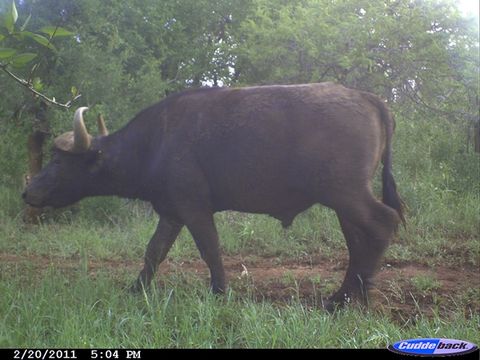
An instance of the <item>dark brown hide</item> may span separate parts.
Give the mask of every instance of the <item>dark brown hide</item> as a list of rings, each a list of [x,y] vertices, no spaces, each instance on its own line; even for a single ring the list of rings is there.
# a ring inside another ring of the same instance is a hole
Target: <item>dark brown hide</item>
[[[344,282],[329,304],[343,303],[353,297],[366,300],[367,288],[377,265],[399,222],[403,220],[402,207],[391,172],[391,140],[394,122],[383,102],[373,95],[330,83],[300,85],[202,89],[173,95],[141,112],[123,129],[108,136],[93,139],[90,148],[81,155],[56,151],[60,160],[68,156],[68,164],[55,168],[48,169],[31,183],[25,194],[27,202],[40,205],[64,205],[92,195],[114,195],[143,199],[151,202],[162,219],[147,248],[144,267],[135,286],[137,290],[148,285],[158,265],[164,258],[184,224],[191,233],[210,270],[213,292],[225,291],[225,280],[213,215],[216,211],[233,210],[270,215],[280,220],[283,226],[289,226],[296,215],[318,202],[336,211],[349,248],[350,262]],[[378,165],[383,160],[383,204],[372,195],[371,182]],[[74,194],[67,194],[69,188],[75,188]]]

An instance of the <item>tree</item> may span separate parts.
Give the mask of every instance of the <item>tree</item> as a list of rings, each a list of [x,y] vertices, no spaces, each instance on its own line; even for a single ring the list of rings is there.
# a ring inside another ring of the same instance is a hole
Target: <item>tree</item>
[[[23,109],[28,108],[28,113],[33,115],[31,130],[27,141],[29,170],[26,176],[27,180],[39,172],[42,166],[43,152],[43,145],[49,130],[48,119],[46,115],[47,107],[51,105],[63,108],[69,108],[73,101],[80,96],[72,86],[72,99],[65,103],[58,102],[54,97],[50,97],[43,93],[43,84],[39,74],[42,62],[47,64],[55,59],[57,50],[53,43],[54,39],[67,36],[71,37],[74,34],[59,26],[44,26],[37,32],[26,31],[31,18],[31,14],[26,18],[21,26],[17,26],[18,13],[14,0],[5,13],[0,35],[0,44],[8,47],[0,47],[0,69],[18,84],[28,90],[29,95],[33,95],[33,102],[29,99],[24,102],[17,112],[17,116],[23,113]],[[36,222],[42,210],[27,206],[25,216],[26,222]],[[33,60],[37,60],[32,67],[28,66]]]
[[[478,119],[478,57],[478,35],[474,25],[461,17],[454,1],[423,1],[397,0],[377,2],[367,1],[340,1],[318,0],[289,1],[257,0],[254,8],[242,25],[236,36],[238,44],[235,50],[235,66],[236,78],[240,84],[264,83],[294,83],[298,82],[335,81],[351,87],[368,90],[381,95],[395,105],[405,114],[420,113],[447,117],[451,120],[466,120],[471,122]]]

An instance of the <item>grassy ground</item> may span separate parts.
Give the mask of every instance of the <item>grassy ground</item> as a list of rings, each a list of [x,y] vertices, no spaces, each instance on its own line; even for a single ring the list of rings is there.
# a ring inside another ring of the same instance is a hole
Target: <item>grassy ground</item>
[[[148,294],[131,296],[124,289],[133,279],[140,265],[138,260],[99,261],[91,254],[59,258],[28,256],[23,253],[14,259],[2,259],[0,290],[3,295],[0,299],[0,346],[57,347],[373,347],[383,347],[400,339],[432,336],[465,339],[479,343],[478,285],[475,293],[468,294],[469,287],[465,287],[462,294],[441,294],[442,285],[429,277],[419,275],[412,277],[410,285],[398,277],[392,277],[382,289],[389,298],[387,302],[378,302],[368,311],[353,306],[334,315],[326,313],[311,302],[311,292],[305,290],[299,282],[304,280],[293,270],[284,271],[279,278],[262,278],[259,273],[252,270],[252,275],[242,278],[229,271],[231,287],[225,298],[217,298],[207,291],[205,270],[197,272],[198,266],[186,266],[178,262],[168,265],[168,271],[162,271],[161,279]],[[317,283],[320,293],[332,284],[322,282],[321,275],[312,273],[309,278],[312,284]],[[456,297],[448,303],[441,302],[438,297]],[[248,257],[242,259],[250,268]],[[286,295],[282,298],[275,297],[281,293]],[[286,267],[281,261],[278,267]]]
[[[218,298],[207,292],[208,273],[188,232],[183,231],[160,269],[153,290],[139,296],[132,296],[124,290],[135,278],[141,268],[145,246],[156,226],[156,217],[147,206],[118,199],[88,199],[65,211],[48,214],[42,226],[25,226],[22,221],[19,191],[4,174],[0,188],[0,347],[342,347],[383,347],[401,339],[417,337],[442,337],[463,339],[480,344],[479,218],[480,210],[478,175],[480,169],[478,156],[466,150],[461,131],[446,124],[399,121],[395,146],[395,173],[401,193],[409,206],[407,230],[402,228],[384,257],[368,311],[353,305],[331,316],[321,309],[322,300],[338,287],[344,275],[347,259],[345,243],[334,214],[330,210],[317,206],[300,215],[287,232],[272,218],[238,213],[216,214],[230,287],[225,298]]]

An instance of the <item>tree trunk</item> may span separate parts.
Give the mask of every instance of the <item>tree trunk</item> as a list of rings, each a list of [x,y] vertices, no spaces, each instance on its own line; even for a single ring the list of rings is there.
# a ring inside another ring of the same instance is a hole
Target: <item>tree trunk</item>
[[[39,173],[42,167],[43,159],[43,145],[49,132],[49,128],[46,116],[47,105],[43,102],[40,103],[33,106],[30,110],[34,117],[34,124],[32,129],[32,133],[28,136],[27,144],[28,156],[28,173],[26,176],[26,186],[32,177]],[[24,222],[32,224],[38,224],[43,211],[41,208],[35,208],[26,204]]]
[[[39,173],[42,167],[43,153],[43,145],[45,138],[45,133],[39,131],[35,131],[28,136],[27,146],[28,150],[28,172],[26,180],[27,184],[33,176]],[[26,205],[25,214],[25,221],[28,223],[32,223],[37,224],[41,215],[43,211],[41,208],[36,208]]]

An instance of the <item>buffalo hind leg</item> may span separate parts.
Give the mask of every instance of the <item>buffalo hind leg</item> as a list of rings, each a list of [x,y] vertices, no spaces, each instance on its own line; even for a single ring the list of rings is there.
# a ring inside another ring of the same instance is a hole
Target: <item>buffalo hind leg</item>
[[[225,292],[225,274],[220,252],[219,240],[212,213],[205,212],[199,212],[194,214],[189,214],[188,219],[185,219],[185,223],[191,234],[194,240],[202,258],[209,268],[211,276],[211,288],[214,294],[221,294]]]
[[[183,225],[163,217],[161,217],[158,224],[155,232],[148,244],[147,247],[144,260],[144,266],[137,279],[131,289],[133,292],[137,292],[141,291],[149,286],[156,270],[159,264],[163,261],[178,235]]]
[[[373,277],[382,256],[399,222],[398,216],[394,210],[376,200],[373,196],[369,196],[367,201],[361,204],[354,205],[350,203],[350,208],[343,210],[336,209],[339,221],[346,240],[349,253],[349,263],[344,280],[340,288],[327,302],[325,306],[327,310],[332,311],[337,306],[341,306],[356,298],[367,305],[368,301],[368,290],[372,282]]]

